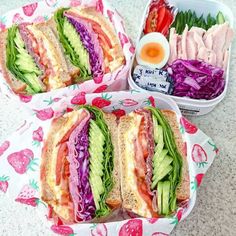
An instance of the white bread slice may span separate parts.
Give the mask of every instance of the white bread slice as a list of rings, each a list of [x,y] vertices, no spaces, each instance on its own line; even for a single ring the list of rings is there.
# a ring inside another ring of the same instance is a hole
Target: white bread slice
[[[72,79],[74,79],[79,76],[80,72],[80,69],[72,64],[70,61],[69,57],[65,55],[63,47],[60,43],[58,43],[58,48],[59,46],[61,50],[59,51],[63,52],[65,60],[67,65],[68,71]],[[58,42],[59,42],[60,42],[58,33],[56,23],[54,19],[54,17],[53,17],[47,21],[46,24],[47,26],[51,28]]]
[[[105,67],[109,67],[111,72],[115,70],[125,63],[125,60],[122,48],[121,47],[119,40],[110,22],[100,13],[93,7],[87,7],[83,8],[72,8],[67,11],[69,12],[73,12],[77,14],[86,19],[88,19],[92,20],[96,22],[100,25],[101,28],[110,40],[112,45],[112,49],[111,49],[107,52],[113,57],[111,58],[115,59],[110,62],[106,60],[104,61],[105,63]]]
[[[7,35],[7,30],[5,31],[0,32],[0,70],[3,76],[7,83],[15,93],[26,93],[25,88],[26,90],[27,85],[23,81],[16,79],[14,75],[7,69],[6,64],[6,53]]]
[[[50,27],[48,27],[47,22],[43,22],[45,23],[40,23],[35,25],[37,29],[41,31],[45,36],[50,43],[54,51],[55,58],[60,69],[59,79],[66,85],[70,85],[71,83],[71,78],[70,76],[68,67],[63,53],[63,49],[60,47],[60,43],[56,37],[54,33]]]
[[[152,215],[150,211],[147,206],[147,204],[139,193],[138,188],[138,182],[136,178],[135,171],[135,165],[134,161],[135,157],[135,146],[134,142],[138,137],[139,127],[135,121],[134,117],[126,116],[122,116],[120,120],[118,127],[118,134],[119,156],[120,163],[121,183],[121,190],[122,198],[123,204],[122,202],[123,209],[127,210],[144,217],[151,217]]]
[[[121,198],[120,179],[120,169],[118,143],[118,137],[117,126],[116,116],[112,114],[104,113],[104,118],[109,130],[111,134],[112,143],[114,148],[113,150],[114,152],[114,161],[113,178],[114,183],[113,187],[106,200],[106,202],[112,209],[120,207],[122,203]]]
[[[176,196],[178,201],[182,201],[186,200],[190,198],[190,187],[189,170],[187,158],[186,154],[184,150],[185,149],[184,144],[181,133],[180,134],[179,126],[177,122],[177,118],[175,112],[174,112],[170,110],[163,110],[161,111],[169,123],[174,134],[175,139],[177,147],[177,148],[183,159],[181,160],[183,160],[181,181],[179,186],[178,187],[176,192]]]

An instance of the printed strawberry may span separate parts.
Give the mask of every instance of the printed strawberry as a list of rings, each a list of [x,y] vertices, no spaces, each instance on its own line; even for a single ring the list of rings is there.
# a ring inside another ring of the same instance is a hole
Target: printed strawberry
[[[92,229],[91,232],[91,236],[106,236],[108,235],[108,231],[106,225],[101,223],[102,224],[95,224],[90,228]]]
[[[10,142],[8,141],[6,141],[3,143],[2,144],[0,147],[0,156],[4,154],[5,151],[9,148],[10,144]]]
[[[160,232],[156,232],[151,235],[153,236],[168,236],[168,234]]]
[[[99,87],[94,90],[93,93],[101,93],[105,91],[108,87],[107,85],[103,85]]]
[[[3,30],[7,29],[6,28],[6,17],[5,16],[3,17],[0,16],[0,31]]]
[[[66,113],[71,112],[75,109],[73,109],[68,107],[66,109]]]
[[[103,108],[109,106],[111,103],[110,98],[111,100],[112,96],[110,96],[107,94],[102,94],[102,97],[97,97],[92,100],[92,105],[97,107],[99,108]]]
[[[20,94],[19,97],[21,101],[25,103],[29,103],[32,99],[32,95],[26,95]]]
[[[192,186],[192,188],[190,189],[195,190],[201,185],[203,177],[204,177],[204,174],[202,173],[198,174],[195,176],[195,178],[194,182],[191,182]]]
[[[10,176],[6,176],[4,175],[0,177],[0,190],[5,193],[6,193],[6,192],[8,188],[8,182],[10,178],[8,177]]]
[[[138,219],[132,219],[130,220],[121,227],[119,232],[119,236],[142,236],[143,234],[143,229],[142,220]]]
[[[38,5],[37,1],[36,3],[30,4],[23,7],[23,11],[25,15],[29,17],[33,15],[38,6]]]
[[[135,52],[135,48],[132,44],[129,49],[129,50],[133,55]]]
[[[120,105],[124,106],[125,107],[129,107],[138,105],[138,102],[132,99],[125,99],[121,101],[120,100]]]
[[[79,93],[71,99],[71,104],[78,105],[82,105],[86,104],[86,96],[85,98],[86,93],[85,92],[81,92]]]
[[[181,127],[180,129],[181,133],[184,133],[184,129],[188,134],[195,134],[198,130],[198,128],[193,124],[186,119],[187,118],[181,117],[180,121]]]
[[[39,146],[41,144],[39,143],[43,141],[43,131],[42,127],[39,127],[37,130],[33,131],[33,138],[32,136],[33,140],[33,145]]]
[[[158,220],[158,218],[150,218],[148,219],[147,219],[150,224],[153,224],[157,222]]]
[[[46,4],[50,7],[55,7],[57,4],[57,0],[45,0]]]
[[[1,22],[0,23],[0,31],[2,31],[6,29],[6,25]]]
[[[65,236],[71,236],[75,235],[73,229],[71,227],[64,225],[52,225],[51,228],[52,231],[57,234]]]
[[[123,48],[125,44],[129,42],[128,38],[124,33],[118,32],[118,36],[120,40],[122,47]]]
[[[94,76],[93,81],[97,84],[98,84],[102,83],[103,79],[103,75],[95,77]]]
[[[144,104],[147,106],[151,106],[155,107],[155,100],[153,96],[150,96],[146,101],[145,99]]]
[[[123,117],[121,116],[125,116],[126,113],[125,110],[121,109],[115,109],[112,111],[112,115],[113,114],[118,118]]]
[[[72,7],[76,7],[81,5],[81,0],[71,0],[70,3],[71,8]]]
[[[36,117],[41,120],[44,121],[52,118],[54,114],[54,110],[53,112],[52,108],[45,108],[47,109],[38,110],[34,110],[36,113]]]
[[[208,144],[213,147],[213,151],[217,154],[219,153],[219,150],[213,142],[212,144],[209,140],[208,143]]]
[[[38,159],[34,159],[34,155],[32,151],[29,149],[25,149],[18,152],[13,153],[8,156],[7,159],[9,163],[14,169],[18,174],[24,174],[27,170],[31,169],[30,170],[34,171],[36,170],[32,167],[39,164],[35,163],[39,160]]]
[[[23,22],[24,18],[23,20],[23,16],[22,18],[19,13],[17,13],[13,16],[12,23],[14,24],[18,24],[22,22]]]
[[[114,22],[113,21],[114,12],[110,10],[107,10],[107,14],[110,21],[110,22]]]
[[[19,194],[15,200],[17,202],[35,207],[38,205],[39,201],[40,200],[36,197],[38,193],[39,188],[37,182],[33,180],[30,180],[29,184],[24,185]]]
[[[199,144],[195,144],[192,149],[192,154],[191,152],[192,159],[197,165],[199,168],[202,167],[207,164],[207,155],[205,151]]]
[[[102,13],[103,15],[104,9],[103,0],[97,0],[96,3],[96,9],[97,11]]]
[[[174,217],[174,220],[170,223],[176,225],[181,221],[181,220],[183,212],[183,211],[182,207],[181,209],[179,209]]]

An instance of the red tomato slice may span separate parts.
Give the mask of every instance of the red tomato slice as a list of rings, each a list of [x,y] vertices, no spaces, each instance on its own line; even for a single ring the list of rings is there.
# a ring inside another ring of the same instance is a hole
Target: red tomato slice
[[[157,26],[156,28],[157,32],[160,32],[162,24],[166,22],[163,22],[166,14],[167,9],[164,7],[166,6],[162,6],[162,7],[158,9],[158,13]]]
[[[83,19],[87,21],[92,24],[92,27],[96,34],[97,32],[98,36],[104,38],[106,43],[108,44],[109,48],[112,48],[112,46],[111,42],[109,38],[104,32],[99,24],[95,21],[91,19],[89,19],[85,17],[80,17]]]
[[[156,32],[157,22],[158,12],[157,14],[158,9],[156,8],[152,8],[154,9],[150,10],[148,17],[146,20],[146,25],[144,31],[145,34],[152,32]]]
[[[68,154],[68,150],[67,145],[66,143],[62,143],[59,148],[58,151],[56,165],[56,185],[59,185],[61,181],[63,167],[64,159]]]
[[[173,20],[173,16],[171,12],[169,12],[171,11],[167,9],[165,15],[164,21],[161,27],[160,32],[165,36],[167,35],[171,24]]]

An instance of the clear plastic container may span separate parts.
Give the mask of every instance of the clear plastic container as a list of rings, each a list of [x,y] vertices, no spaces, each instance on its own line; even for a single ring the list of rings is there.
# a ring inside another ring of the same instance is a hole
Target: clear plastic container
[[[210,112],[215,108],[217,104],[223,100],[226,94],[228,86],[229,78],[229,71],[230,57],[229,57],[227,70],[225,77],[226,82],[224,90],[220,96],[211,100],[195,99],[188,98],[184,97],[180,97],[169,95],[164,96],[170,97],[176,101],[179,107],[183,114],[187,115],[191,115],[195,116],[204,115]],[[202,15],[202,14],[206,17],[209,13],[215,17],[220,10],[224,14],[229,22],[230,26],[233,27],[234,19],[233,14],[230,8],[224,4],[220,2],[213,0],[204,0],[200,1],[196,0],[187,0],[189,1],[181,0],[169,0],[169,3],[175,6],[180,10],[194,10],[198,16]],[[132,73],[135,57],[133,59],[132,66],[130,70],[128,80],[130,88],[143,91],[147,91],[135,84],[132,77]],[[138,35],[137,42],[140,40],[148,12],[149,12],[149,6],[152,1],[150,0],[147,5],[144,12],[142,23],[140,30]],[[152,94],[160,93],[156,92],[149,92]],[[231,50],[230,48],[229,54],[231,54]]]

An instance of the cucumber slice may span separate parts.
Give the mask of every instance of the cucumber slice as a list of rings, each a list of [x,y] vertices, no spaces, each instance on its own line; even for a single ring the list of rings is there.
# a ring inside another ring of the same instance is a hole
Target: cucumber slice
[[[155,143],[158,143],[159,136],[158,133],[158,124],[157,120],[153,115],[152,118],[153,122],[154,134],[154,139]]]
[[[161,176],[161,173],[164,173],[166,168],[173,162],[173,158],[169,156],[166,156],[163,161],[162,161],[158,167],[158,172]]]
[[[154,168],[158,168],[159,167],[161,163],[167,155],[168,151],[168,150],[165,149],[160,152],[162,153],[155,153],[153,159],[153,166]]]
[[[169,214],[169,204],[170,188],[170,181],[165,181],[164,183],[163,181],[162,192],[162,214],[167,215]]]
[[[162,200],[163,188],[163,184],[164,183],[160,182],[158,184],[157,194],[158,204],[158,210],[159,214],[162,214]]]
[[[173,167],[170,165],[166,167],[163,171],[164,172],[159,173],[155,178],[156,179],[151,180],[153,181],[151,187],[151,189],[154,189],[159,181],[161,180],[168,174],[172,171]]]
[[[155,152],[161,153],[161,151],[162,151],[164,147],[164,143],[163,130],[162,126],[158,125],[158,142],[155,148]]]

